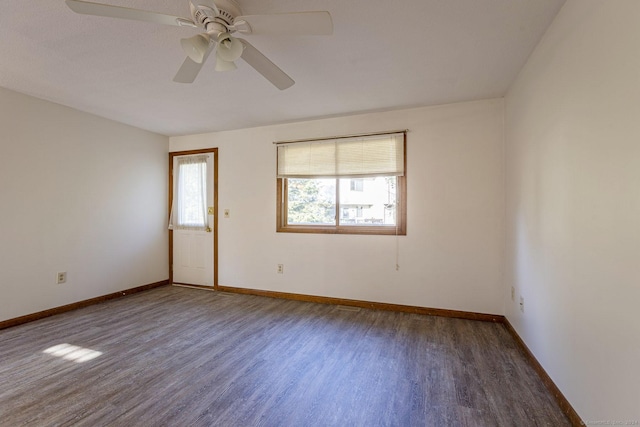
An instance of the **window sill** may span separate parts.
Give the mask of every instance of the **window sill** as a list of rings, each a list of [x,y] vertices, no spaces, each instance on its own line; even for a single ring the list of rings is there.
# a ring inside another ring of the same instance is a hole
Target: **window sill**
[[[290,226],[277,227],[277,232],[292,233],[328,234],[341,234],[364,235],[406,235],[406,230],[392,226],[337,226],[298,226],[288,225]]]

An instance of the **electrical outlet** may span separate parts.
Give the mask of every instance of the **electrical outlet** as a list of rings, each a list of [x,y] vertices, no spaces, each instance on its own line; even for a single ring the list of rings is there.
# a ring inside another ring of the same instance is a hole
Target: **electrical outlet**
[[[57,284],[61,284],[66,283],[67,277],[67,272],[58,272],[57,275]]]
[[[224,218],[230,218],[230,210],[228,209],[224,209]]]
[[[515,289],[512,285],[511,290],[511,300],[514,301],[515,301]]]
[[[279,274],[283,274],[284,272],[284,265],[282,264],[278,264],[277,267],[277,273]]]
[[[521,295],[520,300],[520,311],[523,312],[524,312],[524,299]]]

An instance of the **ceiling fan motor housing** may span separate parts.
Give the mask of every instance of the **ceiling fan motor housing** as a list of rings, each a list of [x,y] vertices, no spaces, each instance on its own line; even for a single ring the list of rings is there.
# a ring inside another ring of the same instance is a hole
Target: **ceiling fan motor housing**
[[[235,0],[191,0],[190,3],[191,14],[195,22],[209,30],[208,25],[215,23],[221,24],[227,27],[233,25],[235,17],[242,15],[241,9]],[[215,13],[217,9],[219,13]]]

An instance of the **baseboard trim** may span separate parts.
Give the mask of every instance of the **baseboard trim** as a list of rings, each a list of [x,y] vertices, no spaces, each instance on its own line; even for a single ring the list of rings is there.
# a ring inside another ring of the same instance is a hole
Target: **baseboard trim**
[[[232,287],[226,286],[218,286],[218,291],[260,296],[326,304],[358,307],[370,309],[402,312],[464,319],[500,323],[504,322],[504,316],[500,315],[489,314],[452,310],[432,308],[405,305],[355,300],[302,294],[271,291]]]
[[[30,322],[55,315],[100,303],[113,299],[159,287],[164,286],[169,284],[169,279],[145,285],[113,293],[93,298],[50,309],[3,321],[0,321],[0,330]]]
[[[503,322],[506,328],[516,342],[518,346],[523,353],[546,387],[553,396],[561,409],[574,427],[584,426],[585,424],[578,414],[539,362],[510,323],[506,317],[505,317]]]

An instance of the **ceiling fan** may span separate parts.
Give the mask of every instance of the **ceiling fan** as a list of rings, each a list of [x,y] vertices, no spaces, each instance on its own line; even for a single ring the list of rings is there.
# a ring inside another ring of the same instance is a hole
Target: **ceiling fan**
[[[233,33],[267,35],[330,35],[334,32],[330,12],[320,11],[263,15],[243,15],[239,6],[235,0],[189,0],[191,19],[142,10],[76,0],[66,0],[67,6],[76,13],[149,22],[175,26],[199,28],[204,31],[192,37],[181,39],[181,45],[187,56],[173,80],[182,83],[192,83],[210,54],[215,50],[216,54],[216,72],[236,69],[235,61],[241,58],[279,89],[284,90],[296,82],[245,39],[235,37]]]

